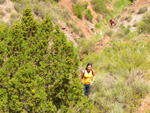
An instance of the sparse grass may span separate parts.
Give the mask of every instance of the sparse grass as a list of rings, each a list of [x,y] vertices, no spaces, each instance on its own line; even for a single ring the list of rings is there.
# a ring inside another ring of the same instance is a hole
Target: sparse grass
[[[78,1],[79,0],[72,0],[72,1],[75,5]]]
[[[130,26],[126,27],[122,25],[117,31],[115,35],[115,37],[123,38],[129,34],[130,32]]]
[[[100,14],[105,14],[103,13],[107,14],[110,13],[106,6],[105,2],[102,0],[92,0],[92,4],[93,8],[96,12]]]
[[[124,6],[123,11],[127,11],[128,9],[129,8],[125,7]]]
[[[121,16],[121,21],[124,21],[126,17],[124,15],[122,18]]]
[[[10,0],[13,2],[21,2],[21,0]]]
[[[74,23],[70,23],[68,22],[66,23],[68,27],[73,28],[75,24]]]
[[[6,12],[11,13],[12,9],[11,11],[11,8],[6,8]]]
[[[125,19],[128,23],[129,22],[132,20],[132,16],[128,15],[125,17]]]
[[[82,19],[83,15],[83,11],[85,10],[85,6],[79,2],[77,4],[73,5],[73,12],[78,18]]]
[[[80,35],[80,32],[82,35],[82,29],[76,26],[75,23],[71,23],[67,22],[67,26],[72,29],[72,32],[78,35]],[[84,34],[84,36],[85,36],[85,35]]]
[[[136,9],[132,8],[130,9],[129,10],[129,14],[132,14],[136,11],[134,10]]]
[[[71,19],[71,15],[68,9],[64,9],[66,10],[63,10],[63,15],[62,16],[67,20]]]
[[[121,16],[121,14],[118,14],[116,17],[116,19],[119,19]]]
[[[80,53],[81,55],[86,54],[87,56],[90,52],[94,52],[95,50],[95,43],[96,41],[92,39],[87,39],[89,40],[85,39],[80,39],[80,41],[78,43],[80,47]]]
[[[33,10],[36,15],[41,18],[44,19],[44,13],[40,6],[36,5],[35,5]]]
[[[52,7],[52,11],[54,11],[57,15],[61,15],[61,9],[58,7]],[[42,9],[42,6],[41,7]]]
[[[73,32],[78,35],[79,35],[82,30],[80,29],[82,28],[79,28],[75,26],[74,26],[72,30],[72,32]]]
[[[5,12],[2,10],[0,10],[0,18],[4,17],[5,16]]]
[[[145,13],[148,9],[148,7],[144,6],[146,7],[142,7],[138,10],[137,14],[141,14]]]
[[[14,3],[14,8],[18,13],[22,13],[24,6],[23,4],[18,3]]]
[[[112,37],[113,32],[112,29],[107,29],[105,33],[107,35],[111,37]]]
[[[15,19],[10,19],[9,22],[10,26],[11,24],[12,26],[15,21]]]
[[[133,25],[133,27],[137,27],[138,23],[136,21]]]
[[[82,32],[80,35],[81,38],[85,38],[86,37],[84,33]]]
[[[19,14],[14,12],[12,14],[11,12],[10,18],[13,19],[17,19],[19,16]]]
[[[101,16],[101,15],[98,14],[97,18],[96,18],[99,23],[102,19]]]
[[[137,29],[138,33],[150,33],[150,14],[148,13],[146,13],[143,17],[142,21],[138,24]]]
[[[139,80],[138,80],[133,84],[134,90],[134,91],[136,94],[141,96],[141,97],[146,94],[147,91],[148,93],[149,87],[149,86],[146,82],[145,80],[141,79]]]

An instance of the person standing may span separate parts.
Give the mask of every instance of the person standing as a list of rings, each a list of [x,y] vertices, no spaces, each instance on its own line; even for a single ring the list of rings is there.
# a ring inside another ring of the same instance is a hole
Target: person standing
[[[95,78],[95,74],[93,70],[92,69],[92,64],[88,63],[85,70],[82,71],[80,78],[81,83],[84,85],[84,96],[87,96],[88,98],[90,90],[91,86],[93,83]]]

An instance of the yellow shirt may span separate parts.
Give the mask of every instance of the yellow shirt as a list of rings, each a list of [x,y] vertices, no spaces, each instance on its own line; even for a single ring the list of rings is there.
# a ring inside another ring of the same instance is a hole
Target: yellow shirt
[[[83,80],[82,78],[82,83],[87,85],[91,83],[92,75],[93,77],[92,71],[91,71],[88,73],[86,69],[84,72]]]

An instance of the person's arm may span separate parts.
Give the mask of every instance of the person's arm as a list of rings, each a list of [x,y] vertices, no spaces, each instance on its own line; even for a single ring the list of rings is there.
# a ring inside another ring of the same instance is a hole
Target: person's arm
[[[83,70],[80,76],[80,83],[82,80],[84,75],[84,71]]]
[[[92,71],[93,77],[93,79],[90,85],[92,85],[95,79],[95,75],[94,71]]]

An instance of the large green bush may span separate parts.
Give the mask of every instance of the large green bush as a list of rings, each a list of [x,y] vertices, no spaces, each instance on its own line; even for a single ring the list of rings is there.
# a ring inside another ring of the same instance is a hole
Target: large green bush
[[[12,0],[10,1],[16,2],[20,2],[22,0]]]
[[[79,81],[78,72],[78,66],[79,64],[78,55],[74,48],[72,43],[67,41],[66,37],[63,32],[62,33],[57,25],[53,29],[53,25],[51,21],[51,18],[47,17],[41,22],[39,22],[32,17],[31,9],[27,8],[24,12],[21,21],[15,22],[12,26],[8,27],[0,24],[0,98],[0,112],[7,112],[11,113],[16,112],[28,112],[32,113],[39,112],[43,113],[47,112],[52,113],[56,113],[57,111],[61,111],[61,113],[68,112],[89,112],[92,108],[92,103],[88,101],[88,99],[83,97],[83,87]]]

